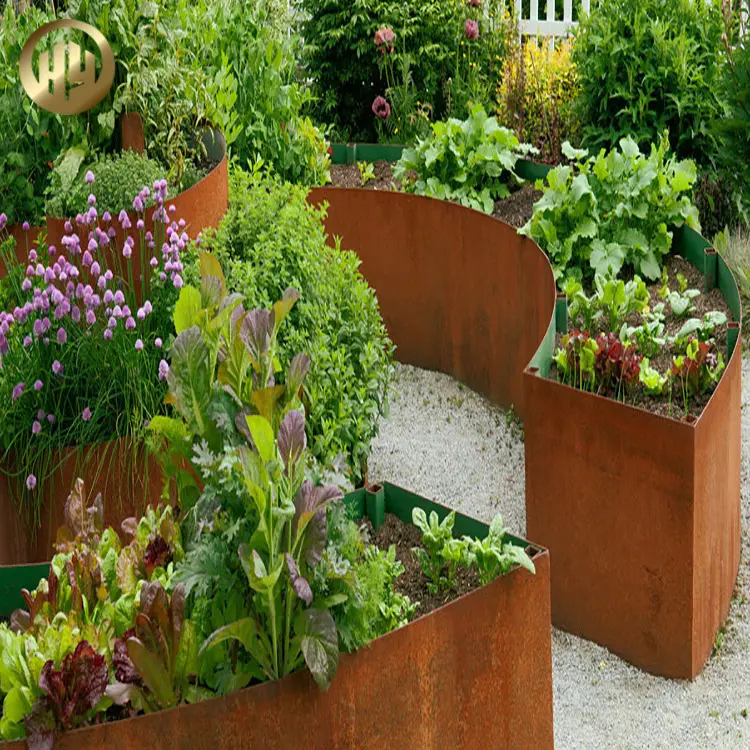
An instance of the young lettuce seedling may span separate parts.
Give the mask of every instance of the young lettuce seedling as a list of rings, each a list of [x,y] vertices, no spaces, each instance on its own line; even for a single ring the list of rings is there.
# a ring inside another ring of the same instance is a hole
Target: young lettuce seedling
[[[453,539],[453,528],[455,521],[455,511],[450,512],[440,523],[436,511],[430,513],[429,522],[425,511],[420,508],[414,508],[412,514],[413,523],[422,531],[422,547],[416,547],[412,549],[426,577],[430,579],[429,592],[435,595],[441,588],[450,589],[454,584],[457,567],[465,558],[465,548],[461,541]]]
[[[502,517],[498,514],[491,523],[487,537],[481,541],[467,536],[463,538],[469,554],[470,563],[476,565],[482,586],[488,583],[497,577],[506,573],[517,564],[535,574],[535,567],[533,562],[523,548],[505,540],[507,529],[503,526]]]

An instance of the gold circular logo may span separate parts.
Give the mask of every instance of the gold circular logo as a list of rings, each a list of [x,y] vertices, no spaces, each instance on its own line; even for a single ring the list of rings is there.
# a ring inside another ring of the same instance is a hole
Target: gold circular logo
[[[113,52],[105,37],[94,26],[72,19],[62,19],[45,24],[32,34],[22,49],[19,65],[21,82],[28,96],[40,107],[59,115],[76,115],[91,109],[106,96],[112,85],[115,69]],[[99,78],[96,79],[95,55],[87,50],[83,60],[81,47],[73,42],[58,42],[52,50],[52,63],[50,67],[50,53],[46,50],[40,53],[38,62],[39,78],[35,76],[32,63],[34,51],[39,41],[54,29],[76,29],[82,31],[94,41],[100,53],[102,62]]]

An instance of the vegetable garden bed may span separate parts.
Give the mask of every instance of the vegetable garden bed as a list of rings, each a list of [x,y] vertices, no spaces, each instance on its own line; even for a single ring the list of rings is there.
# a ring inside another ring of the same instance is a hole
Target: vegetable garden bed
[[[298,747],[302,737],[311,746],[331,748],[432,747],[553,747],[549,573],[549,553],[520,539],[510,540],[527,548],[537,570],[534,575],[519,568],[376,640],[367,649],[341,657],[338,672],[327,693],[320,690],[307,671],[242,690],[231,695],[131,719],[88,727],[61,735],[54,746],[61,749],[77,747],[120,749],[146,744],[157,749],[183,744],[197,749],[273,747],[280,749]],[[344,499],[357,517],[367,517],[376,528],[387,511],[410,524],[414,507],[436,512],[442,520],[448,509],[388,483],[352,493]],[[484,538],[489,527],[456,513],[455,531]],[[19,570],[4,569],[1,575],[17,584],[35,587],[39,570],[29,567],[26,581],[19,578]],[[26,745],[20,742],[0,745],[20,749]]]
[[[696,677],[709,655],[716,633],[727,614],[739,563],[740,525],[740,372],[739,323],[728,324],[727,368],[701,416],[682,423],[547,380],[555,343],[555,286],[550,265],[540,251],[501,222],[450,203],[391,193],[335,189],[312,190],[310,201],[329,203],[327,230],[361,255],[363,273],[378,294],[383,315],[402,362],[450,374],[501,406],[514,406],[525,424],[527,533],[548,547],[556,569],[552,584],[554,625],[596,641],[641,668],[669,677]],[[741,320],[737,287],[723,260],[691,229],[676,231],[672,249],[700,268],[721,291],[736,320]],[[548,168],[521,161],[518,171],[526,180],[542,177]]]

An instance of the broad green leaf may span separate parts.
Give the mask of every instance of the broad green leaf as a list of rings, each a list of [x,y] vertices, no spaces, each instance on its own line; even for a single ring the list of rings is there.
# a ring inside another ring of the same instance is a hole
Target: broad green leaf
[[[319,687],[323,690],[327,690],[335,674],[338,665],[339,649],[338,635],[334,621],[329,611],[311,608],[303,611],[301,619],[300,646],[307,666]]]
[[[205,278],[211,276],[218,278],[221,283],[222,291],[222,298],[226,293],[226,283],[224,275],[219,262],[213,254],[203,251],[199,251],[200,265],[200,270],[201,278]]]
[[[255,447],[264,463],[267,463],[273,459],[275,455],[275,441],[272,427],[269,421],[266,417],[258,415],[248,415],[246,421]]]
[[[200,291],[192,286],[186,285],[180,291],[180,295],[174,309],[173,318],[176,333],[179,334],[195,325],[198,314],[202,308]]]
[[[139,639],[130,637],[127,641],[128,655],[138,671],[141,678],[153,695],[159,705],[163,707],[168,707],[174,705],[176,701],[172,681],[168,673],[158,657],[149,651]]]

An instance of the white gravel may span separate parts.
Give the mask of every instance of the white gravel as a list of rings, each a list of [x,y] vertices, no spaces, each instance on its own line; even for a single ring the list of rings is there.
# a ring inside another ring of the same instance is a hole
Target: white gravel
[[[560,750],[613,748],[716,749],[750,748],[750,622],[748,616],[750,586],[750,359],[743,362],[743,414],[742,488],[743,558],[735,596],[720,646],[695,682],[668,680],[645,674],[594,644],[553,629],[553,672],[556,749]],[[513,534],[525,532],[524,483],[524,454],[519,429],[506,419],[506,414],[446,375],[399,365],[389,418],[382,421],[369,466],[371,480],[388,480],[486,521],[499,511]]]

